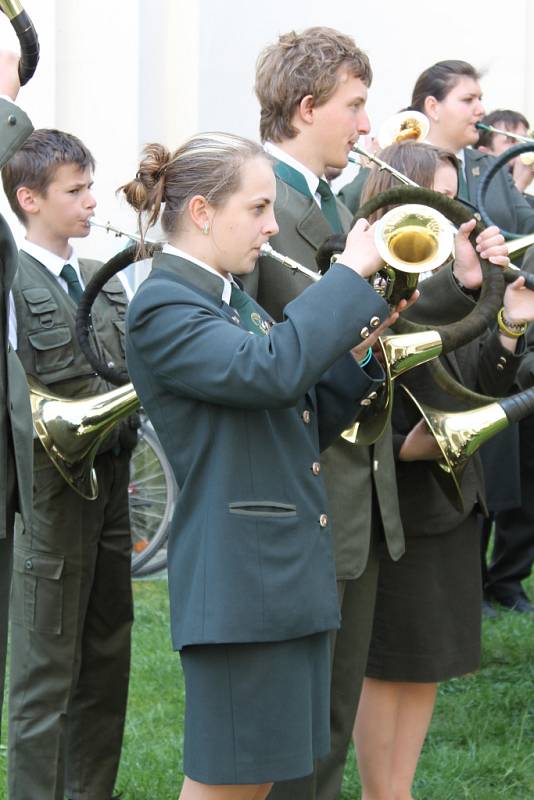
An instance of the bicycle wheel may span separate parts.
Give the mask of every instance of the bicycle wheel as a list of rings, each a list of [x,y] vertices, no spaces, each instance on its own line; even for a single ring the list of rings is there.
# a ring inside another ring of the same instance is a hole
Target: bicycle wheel
[[[168,537],[168,528],[174,510],[178,489],[170,466],[155,432],[148,419],[144,416],[139,431],[138,443],[133,451],[130,467],[129,502],[132,539],[132,573],[135,574],[160,551]]]

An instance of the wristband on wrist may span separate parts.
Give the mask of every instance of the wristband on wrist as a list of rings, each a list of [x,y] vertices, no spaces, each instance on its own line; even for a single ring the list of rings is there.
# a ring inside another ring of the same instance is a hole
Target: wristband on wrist
[[[366,366],[370,361],[373,355],[373,352],[371,347],[369,347],[366,354],[362,360],[358,362],[360,367],[362,368]]]
[[[497,317],[497,322],[500,333],[509,338],[515,339],[524,335],[529,324],[525,322],[521,323],[512,323],[504,317],[504,307],[501,307],[498,312]]]

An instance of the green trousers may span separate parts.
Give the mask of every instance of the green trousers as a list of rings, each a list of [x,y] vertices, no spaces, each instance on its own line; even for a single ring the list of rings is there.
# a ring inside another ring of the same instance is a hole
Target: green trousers
[[[367,663],[367,658],[372,630],[377,587],[379,558],[378,532],[373,531],[371,549],[365,570],[359,578],[352,580],[338,580],[338,589],[342,619],[340,629],[333,633],[330,725],[331,731],[331,749],[329,754],[317,762],[314,773],[301,779],[281,782],[274,785],[269,795],[269,800],[336,800],[340,797],[345,764],[350,743],[361,689]]]
[[[114,455],[111,451],[97,456],[95,463],[100,493],[94,502],[79,497],[59,475],[42,450],[36,450],[34,473],[34,522],[32,535],[16,530],[15,538],[11,616],[12,643],[10,669],[8,771],[9,796],[11,800],[63,800],[65,795],[74,800],[109,800],[112,795],[120,758],[126,708],[130,659],[130,635],[133,616],[130,571],[131,545],[128,507],[129,453]]]

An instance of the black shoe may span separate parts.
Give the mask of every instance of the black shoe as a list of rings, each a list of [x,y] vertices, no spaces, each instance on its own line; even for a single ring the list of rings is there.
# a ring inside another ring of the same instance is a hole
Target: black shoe
[[[498,615],[496,611],[489,601],[484,599],[482,602],[481,611],[483,619],[492,619],[497,618]]]
[[[525,594],[518,594],[499,598],[494,598],[493,602],[497,603],[504,608],[520,613],[534,615],[534,605]]]

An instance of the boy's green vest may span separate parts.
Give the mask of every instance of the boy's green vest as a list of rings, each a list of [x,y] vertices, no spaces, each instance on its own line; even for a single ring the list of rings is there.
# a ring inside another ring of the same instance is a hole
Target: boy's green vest
[[[76,338],[75,325],[77,306],[57,280],[41,263],[22,250],[19,254],[19,267],[12,287],[17,319],[17,352],[27,374],[31,374],[61,397],[77,399],[107,392],[114,387],[98,376],[84,355]],[[120,280],[115,276],[106,283],[92,305],[93,346],[110,365],[125,366],[124,346],[125,316],[128,301]],[[92,260],[79,260],[83,284],[87,285],[102,264]],[[118,430],[115,435],[107,438],[101,452],[117,441]],[[129,444],[121,436],[121,442],[129,448]]]

